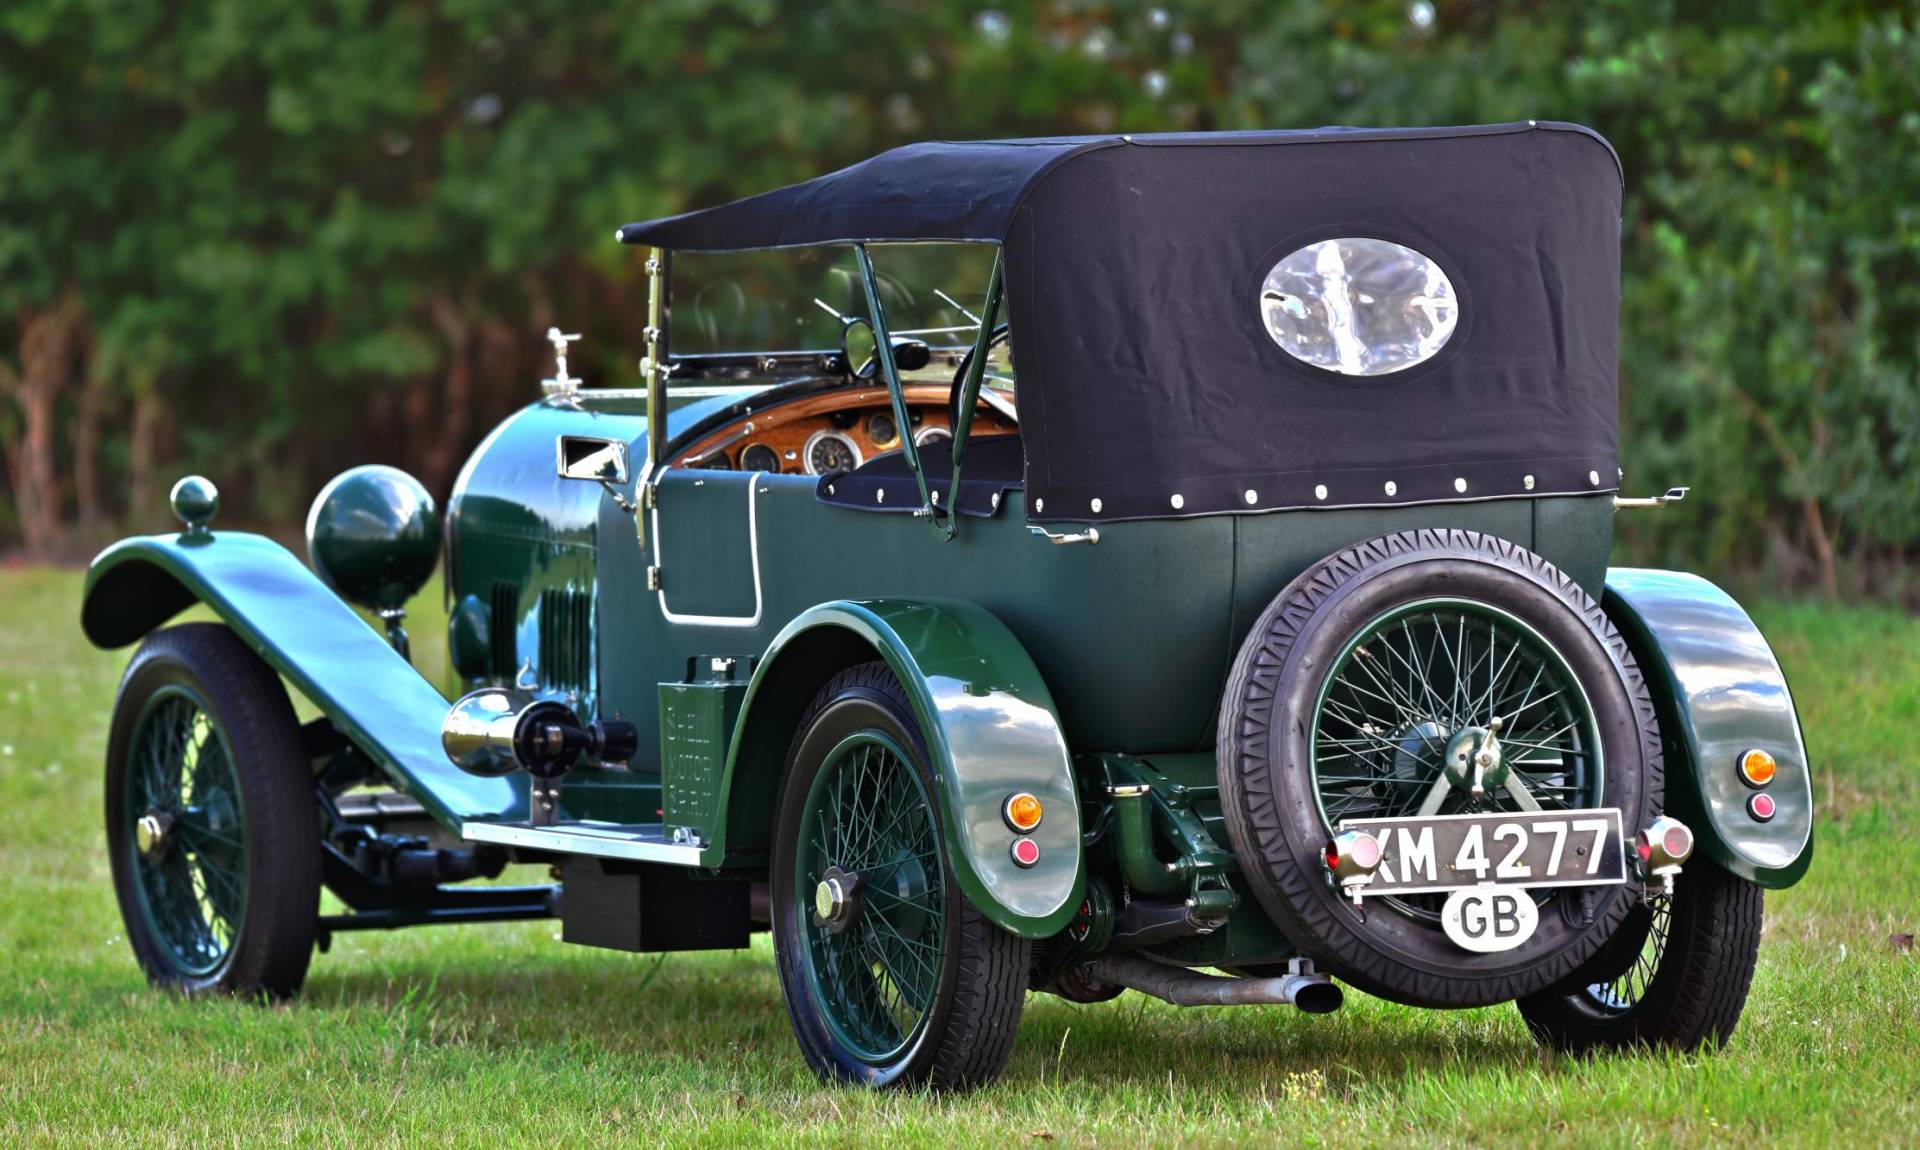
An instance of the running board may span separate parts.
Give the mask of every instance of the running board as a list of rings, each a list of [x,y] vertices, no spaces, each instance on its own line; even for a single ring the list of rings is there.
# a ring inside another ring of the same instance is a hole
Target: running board
[[[585,820],[538,827],[528,825],[467,821],[461,826],[464,840],[571,855],[581,855],[685,866],[698,866],[703,848],[695,843],[669,841],[660,823],[621,824]]]

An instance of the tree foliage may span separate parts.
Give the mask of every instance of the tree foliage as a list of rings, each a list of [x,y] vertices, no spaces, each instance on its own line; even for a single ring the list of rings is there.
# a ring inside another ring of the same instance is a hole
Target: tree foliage
[[[179,470],[207,470],[232,492],[230,517],[288,522],[331,469],[375,457],[406,465],[441,490],[491,423],[533,394],[550,321],[585,330],[592,379],[628,382],[643,326],[638,257],[609,242],[611,226],[797,180],[913,138],[1131,130],[1574,119],[1613,140],[1627,168],[1622,433],[1630,488],[1694,483],[1687,511],[1627,523],[1641,557],[1724,572],[1766,570],[1832,587],[1898,577],[1920,542],[1920,16],[1833,1],[1743,5],[1390,2],[1007,5],[675,0],[582,7],[549,0],[347,0],[319,5],[270,0],[13,0],[0,15],[0,450],[7,462],[0,534],[46,552],[128,524],[155,526],[164,485]]]

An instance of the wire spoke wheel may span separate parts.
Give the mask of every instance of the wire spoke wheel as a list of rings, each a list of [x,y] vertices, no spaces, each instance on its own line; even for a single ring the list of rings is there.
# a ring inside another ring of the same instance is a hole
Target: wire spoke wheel
[[[191,995],[225,993],[281,999],[297,991],[308,969],[317,932],[321,873],[320,823],[311,761],[285,690],[264,660],[222,624],[186,624],[156,632],[141,643],[122,680],[109,732],[104,784],[104,819],[114,886],[129,946],[152,984]]]
[[[803,1055],[822,1079],[885,1088],[971,1089],[999,1074],[1011,1052],[1030,975],[1029,942],[992,924],[963,894],[952,871],[951,844],[925,744],[903,687],[885,662],[871,662],[848,667],[824,683],[797,725],[777,806],[770,892],[775,957],[790,1018]]]
[[[1645,901],[1645,940],[1624,970],[1611,980],[1588,984],[1582,991],[1591,1009],[1605,1015],[1623,1015],[1631,1012],[1646,998],[1665,955],[1672,922],[1672,896],[1665,893],[1652,893]]]
[[[136,723],[129,753],[124,817],[141,906],[170,963],[184,976],[203,977],[220,970],[234,947],[247,903],[247,838],[239,785],[230,744],[202,699],[189,688],[175,684],[156,692]]]
[[[1246,635],[1223,692],[1217,758],[1223,817],[1248,889],[1306,956],[1360,989],[1408,1005],[1462,1007],[1519,999],[1565,985],[1614,937],[1643,891],[1631,873],[1623,884],[1529,888],[1540,911],[1531,933],[1508,948],[1472,953],[1441,929],[1442,893],[1371,893],[1358,906],[1333,879],[1324,860],[1329,838],[1346,824],[1374,818],[1405,827],[1417,819],[1617,808],[1624,826],[1640,826],[1661,808],[1665,771],[1653,701],[1626,640],[1579,581],[1513,541],[1478,532],[1434,528],[1382,536],[1329,555],[1281,589]]]
[[[930,798],[899,745],[879,731],[861,731],[836,746],[812,782],[803,816],[804,843],[795,873],[795,900],[801,908],[807,972],[829,1028],[854,1054],[875,1065],[890,1061],[912,1042],[926,1022],[938,992],[947,944],[946,895]]]
[[[1514,616],[1486,603],[1434,598],[1387,611],[1361,628],[1344,648],[1320,691],[1314,715],[1311,764],[1316,801],[1330,831],[1346,820],[1546,809],[1586,808],[1602,804],[1600,746],[1586,694],[1565,659],[1538,632]],[[1443,895],[1406,895],[1380,900],[1412,918],[1437,924]],[[1498,745],[1498,761],[1488,769],[1461,765],[1460,747]]]

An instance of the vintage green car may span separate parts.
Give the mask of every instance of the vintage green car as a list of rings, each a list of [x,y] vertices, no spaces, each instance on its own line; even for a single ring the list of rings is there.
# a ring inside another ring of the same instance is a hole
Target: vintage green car
[[[1343,983],[1400,1003],[1451,1009],[1510,1001],[1557,1048],[1720,1044],[1737,1025],[1757,957],[1764,890],[1796,882],[1811,858],[1810,766],[1786,681],[1763,636],[1727,594],[1691,574],[1608,567],[1615,513],[1679,497],[1621,498],[1616,434],[1621,167],[1603,138],[1574,124],[1531,122],[1476,127],[1083,137],[910,145],[801,185],[617,231],[645,251],[650,298],[637,388],[587,388],[561,365],[540,396],[480,444],[440,514],[422,485],[390,467],[354,468],[322,490],[306,523],[311,567],[265,537],[213,529],[214,487],[189,477],[173,493],[183,531],[121,541],[91,565],[82,624],[98,646],[139,645],[120,687],[106,765],[106,826],[114,880],[134,954],[157,985],[287,996],[336,931],[554,916],[566,941],[643,952],[743,947],[764,928],[804,1057],[828,1080],[957,1089],[993,1078],[1007,1060],[1029,989],[1091,1004],[1131,988],[1179,1004],[1340,1005]],[[444,554],[450,682],[435,685],[413,667],[401,612]],[[902,269],[914,262],[972,278],[962,300]],[[490,884],[510,862],[548,864],[553,885]],[[698,279],[749,252],[787,270]],[[222,622],[158,628],[197,601]],[[288,688],[320,715],[299,723]]]

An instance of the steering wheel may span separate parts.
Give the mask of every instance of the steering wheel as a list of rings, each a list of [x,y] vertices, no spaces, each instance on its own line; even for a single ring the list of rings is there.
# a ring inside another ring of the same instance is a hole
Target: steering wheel
[[[964,385],[972,364],[975,349],[970,347],[958,365],[950,387],[948,402],[949,431],[957,436],[960,422],[959,416]],[[1003,323],[994,327],[987,344],[988,350],[1005,343],[1009,335],[1009,324]]]

